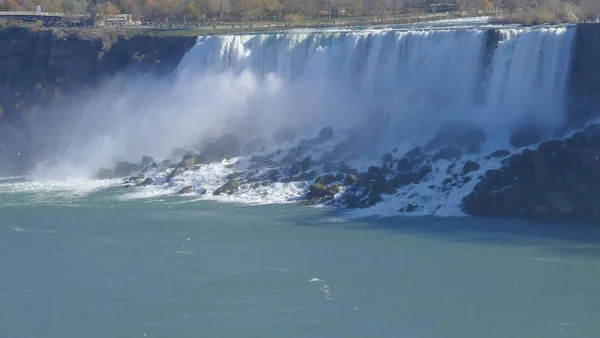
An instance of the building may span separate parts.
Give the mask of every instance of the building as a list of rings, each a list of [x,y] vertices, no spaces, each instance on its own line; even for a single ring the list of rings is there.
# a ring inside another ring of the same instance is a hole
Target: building
[[[119,14],[113,15],[108,16],[103,20],[96,22],[96,27],[108,27],[106,28],[120,27],[137,26],[142,23],[138,21],[134,21],[130,14]]]

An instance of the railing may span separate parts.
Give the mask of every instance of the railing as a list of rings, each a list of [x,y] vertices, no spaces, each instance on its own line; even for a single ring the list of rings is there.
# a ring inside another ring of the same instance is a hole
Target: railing
[[[44,12],[26,11],[0,11],[0,17],[6,17],[11,16],[9,17],[26,16],[48,17],[63,17],[66,15],[63,13]]]

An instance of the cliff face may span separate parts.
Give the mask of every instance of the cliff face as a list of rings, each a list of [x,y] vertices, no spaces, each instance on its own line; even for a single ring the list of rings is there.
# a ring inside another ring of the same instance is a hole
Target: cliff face
[[[104,33],[55,31],[46,30],[37,32],[24,28],[8,28],[0,30],[0,108],[0,123],[18,124],[24,116],[36,110],[36,106],[43,106],[64,95],[76,93],[81,90],[92,87],[102,79],[111,77],[118,72],[147,72],[168,73],[176,67],[183,56],[195,43],[196,37],[164,37],[143,35],[129,36],[122,34],[108,35]]]
[[[592,118],[597,117],[600,112],[600,24],[579,24],[577,27],[576,37],[571,64],[571,69],[569,85],[569,120],[573,125],[578,126],[586,123]]]

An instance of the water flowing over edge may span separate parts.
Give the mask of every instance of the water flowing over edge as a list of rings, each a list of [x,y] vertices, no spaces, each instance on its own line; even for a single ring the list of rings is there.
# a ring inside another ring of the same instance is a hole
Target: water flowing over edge
[[[307,148],[301,156],[311,156],[318,177],[323,177],[323,160],[339,143],[352,138],[355,156],[345,161],[359,172],[381,164],[381,155],[395,149],[393,161],[397,163],[404,153],[416,146],[429,144],[448,123],[461,123],[482,131],[485,137],[476,151],[467,151],[461,157],[431,161],[431,171],[421,181],[402,186],[392,194],[382,194],[382,201],[369,208],[353,212],[358,216],[395,214],[406,205],[419,206],[408,213],[419,215],[460,215],[462,199],[470,192],[486,170],[500,167],[502,158],[489,158],[488,153],[500,149],[516,150],[509,143],[512,133],[523,125],[534,125],[549,135],[564,122],[565,91],[575,28],[552,27],[533,29],[501,29],[490,54],[490,31],[477,29],[397,30],[376,30],[341,32],[299,32],[271,34],[200,37],[197,44],[184,58],[170,79],[145,78],[128,81],[118,78],[102,86],[94,97],[85,99],[81,109],[68,109],[56,123],[61,126],[53,133],[39,133],[46,140],[32,146],[44,156],[32,176],[35,182],[0,183],[1,192],[78,191],[76,197],[123,181],[119,180],[82,184],[80,179],[94,175],[101,166],[112,166],[116,159],[132,160],[147,154],[159,159],[181,160],[173,155],[175,148],[202,150],[213,139],[233,133],[242,141],[262,136],[263,149],[236,155],[230,159],[197,166],[174,178],[168,177],[174,169],[172,164],[164,162],[143,171],[154,181],[150,186],[130,188],[118,196],[123,200],[156,197],[173,194],[189,186],[186,202],[205,199],[258,203],[283,203],[296,201],[305,194],[313,178],[302,181],[242,184],[235,193],[215,196],[211,193],[227,182],[229,176],[252,167],[251,155],[271,156],[276,165],[301,138],[313,136],[325,125],[336,131],[333,139]],[[479,169],[468,173],[461,182],[448,189],[442,184],[449,176],[459,175],[467,160],[479,163]],[[281,130],[293,131],[295,136],[283,142],[275,136]],[[288,163],[277,168],[282,176],[288,175],[289,167]]]

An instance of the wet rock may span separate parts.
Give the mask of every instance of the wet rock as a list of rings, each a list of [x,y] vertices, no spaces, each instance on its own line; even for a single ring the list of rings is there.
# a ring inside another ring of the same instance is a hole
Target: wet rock
[[[114,174],[113,170],[105,168],[101,168],[96,175],[97,178],[101,180],[104,180],[111,179],[115,178],[115,174]]]
[[[421,147],[417,147],[407,152],[404,156],[405,157],[409,159],[415,159],[424,155],[422,151]]]
[[[133,163],[123,161],[119,161],[115,166],[113,170],[115,176],[118,177],[123,177],[131,175],[131,174],[139,169],[138,165]]]
[[[142,182],[137,185],[142,186],[149,186],[154,184],[154,180],[151,178],[145,178]]]
[[[328,161],[323,164],[323,172],[326,173],[330,173],[336,170],[337,170],[338,166],[336,163],[329,161]]]
[[[355,176],[358,176],[358,170],[352,168],[346,164],[345,163],[341,163],[340,162],[338,171],[341,173],[347,174],[351,174]]]
[[[233,172],[235,173],[228,174],[226,178],[229,180],[235,179],[239,179],[242,176],[243,172]]]
[[[393,157],[391,153],[387,153],[383,155],[382,158],[384,164],[387,164],[393,161]]]
[[[222,194],[226,194],[230,195],[239,190],[239,186],[240,186],[239,182],[235,179],[230,179],[222,186],[217,189],[213,192],[213,195],[218,196]]]
[[[344,181],[344,185],[348,186],[349,185],[353,185],[356,181],[356,176],[351,174],[349,174],[345,177]]]
[[[446,171],[446,173],[450,175],[450,173],[451,175],[456,167],[456,164],[454,163],[450,165],[449,165]]]
[[[416,178],[419,182],[420,181],[424,178],[430,173],[432,172],[432,166],[430,165],[425,165],[418,170]]]
[[[384,176],[381,176],[376,178],[376,179],[372,181],[372,192],[378,195],[385,194],[395,194],[396,190],[392,183],[387,180]]]
[[[333,196],[334,194],[326,185],[318,183],[314,184],[312,184],[309,188],[309,190],[306,196],[307,199],[319,199],[321,198]]]
[[[489,157],[494,158],[498,158],[505,157],[510,155],[510,151],[508,150],[499,150],[492,152],[489,156]]]
[[[465,175],[471,172],[476,171],[480,169],[480,165],[478,163],[468,160],[463,167],[462,171],[462,175]]]
[[[314,171],[309,172],[305,172],[298,175],[298,179],[301,181],[309,181],[313,180],[318,176],[318,172]]]
[[[332,174],[327,174],[319,178],[318,178],[316,182],[320,184],[327,185],[338,181],[337,177]]]
[[[333,129],[330,127],[326,127],[322,129],[321,129],[318,135],[317,140],[319,143],[323,143],[327,141],[332,140],[334,135]]]
[[[452,184],[453,179],[451,178],[447,178],[443,180],[441,184],[445,186],[450,184],[451,182]]]
[[[516,147],[523,147],[531,145],[538,143],[542,140],[542,133],[537,125],[525,125],[515,130],[511,133],[510,140],[510,144]]]
[[[458,148],[448,147],[446,147],[437,152],[431,159],[432,162],[435,162],[439,160],[449,160],[454,158],[459,157],[462,155],[462,151]]]
[[[140,165],[140,167],[145,167],[154,162],[155,161],[152,157],[148,156],[143,156]]]
[[[265,176],[265,179],[275,182],[277,182],[280,174],[278,169],[270,169]]]
[[[240,141],[234,134],[228,134],[221,137],[215,141],[207,144],[204,150],[196,159],[196,164],[204,164],[216,162],[220,161],[224,159],[229,159],[236,156],[240,155]]]
[[[416,174],[411,172],[412,173],[401,173],[396,175],[392,178],[390,179],[390,183],[393,187],[398,188],[408,185],[414,182],[416,177]]]
[[[183,170],[178,167],[178,168],[173,169],[167,176],[167,182],[168,182],[173,178],[179,176],[183,173]]]
[[[299,174],[302,170],[301,171],[301,166],[298,164],[293,164],[288,168],[287,173],[287,175],[290,176],[295,176]]]
[[[397,167],[398,171],[403,172],[409,172],[413,170],[415,166],[415,165],[412,160],[407,157],[402,157],[398,162]]]
[[[374,166],[370,166],[368,169],[368,173],[371,174],[380,174],[381,172],[381,168]]]
[[[185,186],[185,187],[179,190],[178,193],[179,194],[188,194],[193,192],[191,191],[193,191],[191,186]]]
[[[459,122],[444,123],[433,140],[428,143],[424,148],[426,151],[430,151],[444,147],[468,149],[472,151],[478,152],[480,144],[484,142],[486,138],[484,132],[479,128],[471,124]]]
[[[311,168],[312,164],[312,158],[310,157],[305,157],[299,165],[300,165],[301,169],[303,172],[307,171]]]
[[[416,205],[411,204],[407,204],[407,205],[399,209],[400,212],[413,212],[417,210],[418,206]]]

